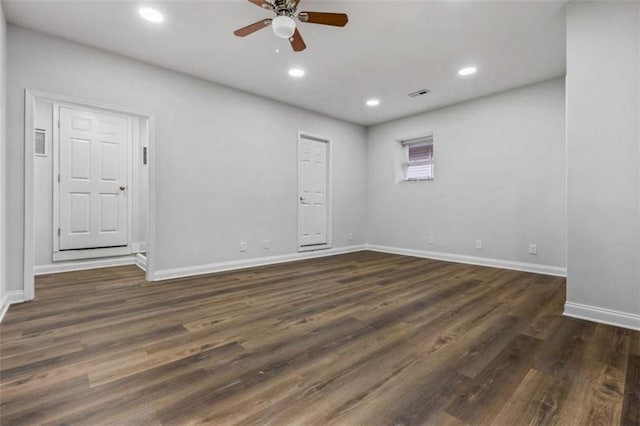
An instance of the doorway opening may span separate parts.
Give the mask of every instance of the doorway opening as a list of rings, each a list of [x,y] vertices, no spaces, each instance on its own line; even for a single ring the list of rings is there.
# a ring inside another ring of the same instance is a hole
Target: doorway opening
[[[25,97],[25,225],[24,282],[24,300],[34,299],[34,275],[130,264],[137,265],[146,271],[147,281],[153,276],[153,167],[152,154],[153,132],[153,114],[52,94],[27,90]]]

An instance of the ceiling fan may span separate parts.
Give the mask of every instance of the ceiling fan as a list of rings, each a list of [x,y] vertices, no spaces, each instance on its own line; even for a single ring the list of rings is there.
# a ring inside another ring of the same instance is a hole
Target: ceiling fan
[[[274,12],[277,16],[274,18],[268,18],[257,22],[237,30],[233,33],[239,37],[244,37],[266,27],[271,26],[275,35],[281,38],[285,38],[289,40],[294,51],[298,52],[306,49],[306,45],[299,32],[296,26],[295,18],[301,22],[343,27],[347,24],[348,18],[347,14],[337,13],[313,12],[297,12],[298,3],[302,0],[247,0],[252,3],[265,9]]]

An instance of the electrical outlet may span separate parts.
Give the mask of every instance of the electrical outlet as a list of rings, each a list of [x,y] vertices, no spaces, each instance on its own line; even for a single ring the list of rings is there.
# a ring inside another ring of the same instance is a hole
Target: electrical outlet
[[[533,255],[537,255],[537,245],[535,244],[529,244],[529,254]]]
[[[355,239],[354,234],[353,232],[352,232],[348,234],[348,239],[349,241],[353,241]]]
[[[265,239],[264,242],[264,249],[266,250],[270,249],[270,241],[269,239]]]
[[[483,248],[482,240],[476,240],[475,243],[475,248],[478,250],[482,250]]]
[[[431,245],[435,245],[435,237],[433,236],[429,236],[428,239],[428,244]]]
[[[247,250],[247,245],[246,241],[241,241],[240,244],[240,252],[246,252]]]

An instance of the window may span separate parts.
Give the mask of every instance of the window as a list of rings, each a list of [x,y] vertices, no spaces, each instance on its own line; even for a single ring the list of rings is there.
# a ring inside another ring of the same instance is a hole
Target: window
[[[401,141],[406,154],[405,156],[406,160],[404,165],[405,173],[404,180],[409,181],[414,181],[433,180],[434,176],[433,153],[433,136]]]

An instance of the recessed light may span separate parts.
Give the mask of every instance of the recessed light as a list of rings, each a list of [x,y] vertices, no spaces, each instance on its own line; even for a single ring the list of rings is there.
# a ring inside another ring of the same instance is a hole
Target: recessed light
[[[155,23],[160,23],[164,21],[164,16],[158,10],[146,7],[141,7],[139,10],[139,15],[148,21]]]
[[[366,101],[366,105],[370,107],[375,107],[380,105],[380,100],[378,99],[369,99]]]
[[[459,70],[458,73],[461,76],[467,76],[475,74],[477,72],[477,68],[472,66],[468,67],[466,67]]]
[[[289,75],[297,78],[302,77],[305,75],[305,71],[303,69],[297,68],[293,68],[289,70]]]

